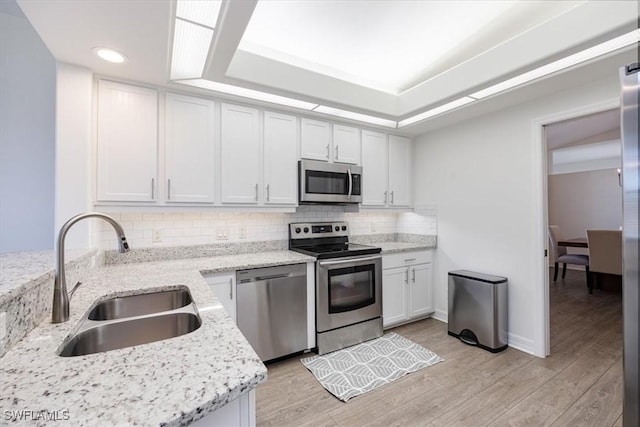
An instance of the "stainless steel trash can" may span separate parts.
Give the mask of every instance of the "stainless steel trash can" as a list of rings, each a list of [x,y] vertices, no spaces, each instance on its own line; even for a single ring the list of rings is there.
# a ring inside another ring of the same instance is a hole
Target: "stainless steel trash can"
[[[495,353],[505,350],[508,344],[507,335],[508,321],[507,298],[507,278],[464,270],[448,272],[448,334],[458,338],[467,344],[474,345]]]

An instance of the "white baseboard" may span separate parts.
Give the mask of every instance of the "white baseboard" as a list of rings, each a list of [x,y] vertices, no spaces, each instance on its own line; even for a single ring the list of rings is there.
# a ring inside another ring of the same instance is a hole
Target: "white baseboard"
[[[448,313],[447,311],[441,310],[436,309],[432,317],[433,318],[439,321],[446,323],[448,323]]]
[[[520,351],[530,354],[535,356],[534,349],[533,341],[515,334],[509,333],[507,335],[508,342],[508,346]],[[443,310],[436,309],[432,317],[432,318],[445,323],[448,323],[448,312]]]
[[[535,356],[533,342],[532,340],[510,333],[508,333],[508,346],[513,348]]]

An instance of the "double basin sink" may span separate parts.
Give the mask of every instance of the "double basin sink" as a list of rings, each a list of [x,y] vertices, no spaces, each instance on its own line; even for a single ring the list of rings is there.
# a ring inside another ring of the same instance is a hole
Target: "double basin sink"
[[[187,287],[179,288],[150,293],[114,297],[98,303],[80,322],[79,327],[59,349],[58,354],[63,357],[80,356],[154,342],[181,336],[194,331],[201,326],[202,321]]]

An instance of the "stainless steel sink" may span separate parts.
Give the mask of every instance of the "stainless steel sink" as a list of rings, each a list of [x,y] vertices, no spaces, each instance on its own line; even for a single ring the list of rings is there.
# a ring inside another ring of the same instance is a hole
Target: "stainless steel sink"
[[[111,323],[100,324],[78,333],[62,348],[59,355],[65,357],[85,355],[154,342],[176,337],[192,332],[201,326],[201,320],[198,315],[191,313],[174,313],[168,314],[138,318]]]
[[[202,321],[187,286],[171,290],[111,298],[98,304],[80,321],[77,329],[58,350],[57,354],[63,357],[80,356],[154,342],[173,338],[193,332],[201,326]]]
[[[88,314],[88,319],[93,320],[110,320],[143,315],[173,310],[184,307],[192,303],[192,298],[187,288],[144,294],[140,294],[113,298],[100,303]]]

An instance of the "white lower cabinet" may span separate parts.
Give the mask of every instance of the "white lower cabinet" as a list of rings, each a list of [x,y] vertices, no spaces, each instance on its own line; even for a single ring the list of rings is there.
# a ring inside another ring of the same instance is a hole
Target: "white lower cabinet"
[[[256,424],[255,389],[240,396],[227,404],[204,417],[192,423],[191,426],[202,427],[254,427]]]
[[[418,319],[432,314],[434,310],[433,285],[431,255],[431,251],[416,251],[387,255],[383,255],[383,281],[382,285],[383,297],[383,324],[385,328]]]
[[[231,318],[236,322],[236,279],[235,272],[230,273],[202,275],[209,286],[210,286],[217,298],[221,303]]]

